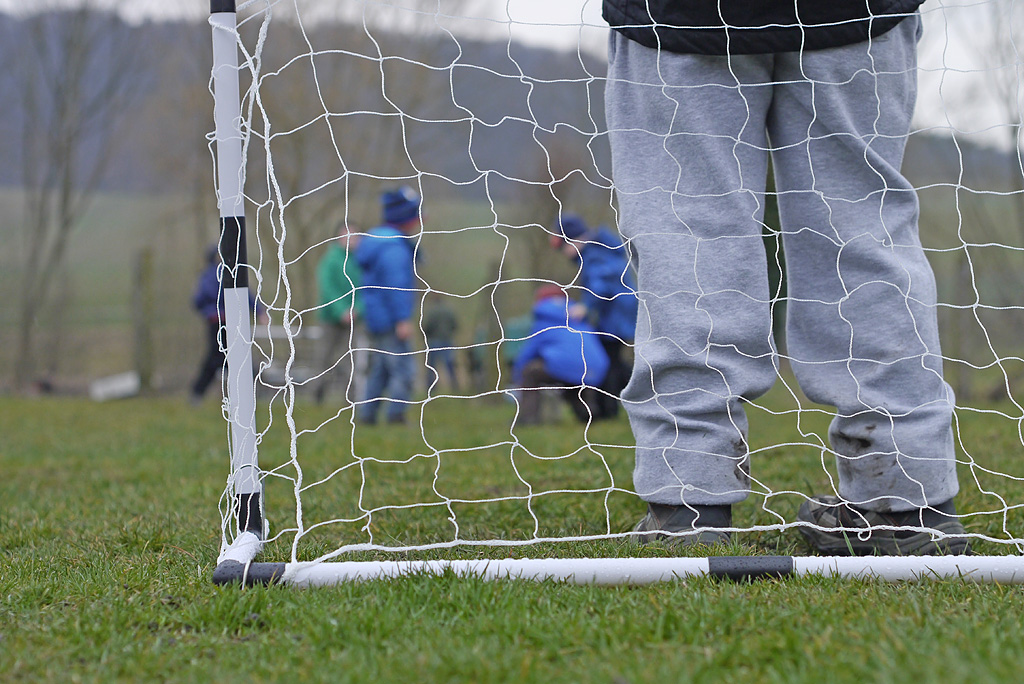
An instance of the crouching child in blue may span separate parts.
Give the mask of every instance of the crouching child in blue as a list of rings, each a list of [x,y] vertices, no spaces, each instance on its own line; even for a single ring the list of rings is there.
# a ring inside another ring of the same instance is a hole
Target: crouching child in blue
[[[524,343],[513,366],[513,379],[521,390],[519,397],[520,409],[519,424],[536,424],[541,422],[541,389],[564,387],[562,395],[579,421],[588,423],[594,414],[598,393],[596,389],[604,382],[609,368],[609,360],[597,332],[568,301],[563,291],[557,285],[539,288],[533,310],[533,325],[530,337]]]

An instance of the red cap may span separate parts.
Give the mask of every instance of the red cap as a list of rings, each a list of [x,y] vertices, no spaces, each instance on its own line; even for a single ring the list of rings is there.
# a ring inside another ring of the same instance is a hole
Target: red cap
[[[538,302],[548,298],[557,297],[565,299],[567,295],[561,286],[554,284],[545,284],[537,289],[535,293],[535,302]]]

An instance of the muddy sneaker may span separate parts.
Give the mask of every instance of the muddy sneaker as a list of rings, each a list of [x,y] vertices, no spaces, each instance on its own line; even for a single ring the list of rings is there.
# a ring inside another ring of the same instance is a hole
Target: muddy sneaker
[[[665,505],[649,503],[647,513],[635,526],[630,540],[632,544],[643,545],[658,541],[664,541],[665,545],[671,548],[687,547],[699,544],[729,543],[730,537],[728,532],[710,528],[727,528],[732,526],[731,506],[727,505]],[[678,536],[665,533],[687,533]]]
[[[817,527],[800,526],[800,531],[814,549],[823,555],[876,555],[897,556],[920,555],[961,555],[969,552],[965,529],[956,516],[955,506],[952,500],[930,507],[895,513],[881,513],[858,508],[834,496],[815,496],[800,507],[797,520]]]

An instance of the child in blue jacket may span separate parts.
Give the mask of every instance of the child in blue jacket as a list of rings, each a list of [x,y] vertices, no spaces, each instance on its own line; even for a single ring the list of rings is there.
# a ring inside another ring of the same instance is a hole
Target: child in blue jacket
[[[609,359],[595,330],[568,301],[563,290],[557,286],[545,286],[538,290],[533,311],[533,327],[529,338],[523,343],[513,367],[513,378],[521,390],[519,424],[535,424],[540,422],[541,398],[540,390],[556,387],[564,388],[563,396],[580,422],[588,422],[594,415],[597,390],[605,380],[609,366]]]

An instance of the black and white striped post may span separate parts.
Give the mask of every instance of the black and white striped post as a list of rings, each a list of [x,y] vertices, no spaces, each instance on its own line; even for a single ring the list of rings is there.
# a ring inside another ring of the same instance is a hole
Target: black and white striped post
[[[264,536],[262,485],[258,463],[255,417],[255,387],[252,362],[252,309],[248,286],[248,270],[243,195],[244,170],[238,59],[236,9],[234,0],[211,0],[211,19],[214,63],[213,72],[215,139],[220,227],[219,251],[223,265],[221,271],[225,318],[226,370],[226,391],[230,425],[232,506],[237,528],[233,542],[224,546],[219,563],[231,558],[247,563],[259,550]]]

